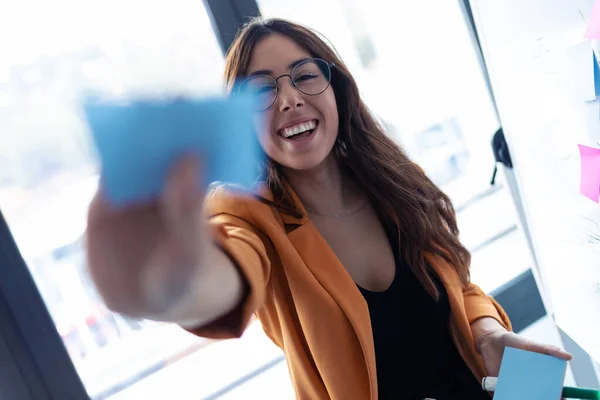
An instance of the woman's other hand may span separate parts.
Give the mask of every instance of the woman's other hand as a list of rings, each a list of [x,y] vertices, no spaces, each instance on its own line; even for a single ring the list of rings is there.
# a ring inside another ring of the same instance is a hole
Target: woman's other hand
[[[535,342],[517,334],[508,331],[494,319],[486,317],[475,321],[471,326],[474,335],[476,348],[483,359],[488,376],[497,377],[499,373],[503,354],[505,347],[511,347],[533,352],[554,356],[568,361],[572,359],[571,354],[555,346]]]

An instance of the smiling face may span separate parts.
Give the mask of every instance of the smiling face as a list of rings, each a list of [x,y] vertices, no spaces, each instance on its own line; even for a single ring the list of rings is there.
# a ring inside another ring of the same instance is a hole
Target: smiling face
[[[259,113],[262,120],[263,130],[259,135],[259,140],[266,154],[273,160],[284,167],[299,171],[314,169],[323,163],[330,155],[338,134],[338,116],[336,100],[331,86],[318,95],[308,95],[301,92],[294,87],[290,78],[285,76],[278,79],[279,93],[273,105],[265,111]],[[311,55],[294,41],[283,35],[273,33],[261,40],[254,48],[247,76],[260,72],[276,78],[290,73],[292,68],[302,60],[311,59]],[[298,86],[306,92],[311,93],[304,85],[312,85],[310,75],[313,71],[310,64],[304,64],[296,69],[295,76],[301,76],[296,81]]]

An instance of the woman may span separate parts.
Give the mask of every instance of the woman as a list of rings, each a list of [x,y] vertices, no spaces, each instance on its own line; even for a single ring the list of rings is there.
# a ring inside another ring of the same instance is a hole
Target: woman
[[[284,350],[298,399],[484,399],[490,397],[478,387],[483,375],[497,375],[505,345],[551,354],[568,359],[570,355],[556,348],[532,343],[510,332],[510,322],[498,304],[469,281],[470,253],[460,244],[454,210],[449,200],[383,131],[362,102],[354,79],[332,49],[315,32],[286,20],[256,20],[245,26],[230,49],[226,64],[226,81],[234,94],[239,90],[252,91],[262,99],[256,116],[263,121],[259,141],[269,159],[264,166],[260,196],[242,195],[221,185],[205,198],[194,185],[200,162],[189,156],[175,166],[159,201],[115,210],[98,193],[91,205],[87,232],[89,267],[98,288],[110,309],[133,316],[174,322],[199,335],[217,338],[239,337],[255,312],[269,337]]]

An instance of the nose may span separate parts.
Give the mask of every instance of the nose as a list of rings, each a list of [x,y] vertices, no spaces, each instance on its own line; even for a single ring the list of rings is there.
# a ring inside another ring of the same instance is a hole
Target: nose
[[[284,113],[295,109],[304,106],[304,100],[302,95],[293,85],[291,79],[283,79],[279,81],[279,94],[278,99],[280,112]]]

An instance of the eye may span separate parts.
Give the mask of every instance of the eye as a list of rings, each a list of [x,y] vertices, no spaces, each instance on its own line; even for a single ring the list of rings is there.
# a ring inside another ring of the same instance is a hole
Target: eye
[[[243,83],[242,87],[242,91],[248,91],[256,95],[265,95],[276,92],[277,88],[275,80],[271,77],[266,75],[258,75],[248,79]]]
[[[295,81],[299,82],[306,81],[318,78],[318,74],[314,73],[307,72],[301,74],[295,78]]]
[[[257,94],[262,94],[267,93],[267,92],[276,90],[275,86],[271,85],[266,85],[267,84],[257,87],[253,87],[252,90]]]

